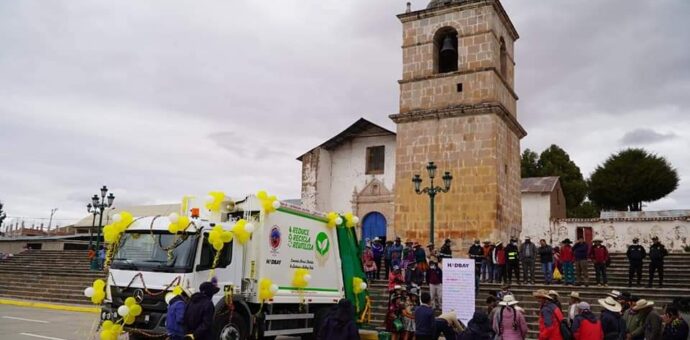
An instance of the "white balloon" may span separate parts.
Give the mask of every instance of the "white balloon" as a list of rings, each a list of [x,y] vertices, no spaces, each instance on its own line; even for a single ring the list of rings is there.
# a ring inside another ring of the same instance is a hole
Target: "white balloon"
[[[355,224],[358,224],[359,222],[359,218],[356,216],[354,216],[352,220]]]
[[[170,222],[173,223],[177,223],[178,219],[179,221],[179,216],[178,214],[173,212],[168,217]]]
[[[340,217],[339,216],[336,220],[336,225],[341,225],[343,223],[343,219]]]
[[[253,233],[254,229],[255,231],[255,226],[251,223],[247,223],[245,226],[245,231],[249,233]]]
[[[274,200],[272,204],[273,208],[277,209],[281,206],[281,202],[277,200]]]
[[[363,290],[366,290],[368,286],[367,287],[367,283],[363,282],[360,284],[360,288]]]
[[[278,288],[279,289],[277,285],[273,284],[270,287],[270,292],[274,294],[278,292]]]
[[[166,304],[169,304],[172,299],[175,295],[172,293],[167,293],[165,296],[165,300]]]
[[[121,305],[117,310],[118,314],[123,317],[127,316],[128,315],[130,311],[128,306],[125,305]]]
[[[116,214],[112,216],[113,221],[116,222],[120,222],[122,218],[120,214]]]
[[[84,291],[84,295],[89,298],[91,298],[94,294],[94,288],[92,287],[87,287]]]
[[[307,282],[309,282],[311,279],[312,278],[310,274],[306,274],[305,276],[304,274],[304,280]]]

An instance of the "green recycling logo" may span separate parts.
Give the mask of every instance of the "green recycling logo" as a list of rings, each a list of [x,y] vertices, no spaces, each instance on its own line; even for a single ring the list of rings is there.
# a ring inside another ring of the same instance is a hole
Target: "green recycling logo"
[[[323,256],[329,251],[330,247],[330,241],[327,234],[324,232],[320,232],[316,237],[315,244],[315,248],[318,254],[322,255]]]

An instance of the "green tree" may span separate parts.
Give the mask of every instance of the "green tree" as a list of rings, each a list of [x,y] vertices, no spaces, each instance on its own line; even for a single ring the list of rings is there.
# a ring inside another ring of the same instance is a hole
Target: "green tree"
[[[666,196],[677,189],[679,181],[678,173],[665,158],[648,152],[643,149],[627,149],[611,156],[601,165],[597,167],[590,179],[589,184],[591,192],[589,196],[593,203],[604,209],[642,211],[642,203],[655,201]]]
[[[595,218],[600,216],[600,209],[590,201],[585,201],[578,206],[570,210],[568,217],[573,218]]]
[[[521,171],[522,177],[535,177],[558,176],[566,199],[566,208],[568,217],[594,217],[598,216],[598,210],[594,206],[578,209],[587,195],[588,191],[587,183],[583,177],[579,167],[575,163],[563,149],[556,145],[551,145],[538,156],[534,151],[527,149],[523,152],[521,160]]]
[[[529,149],[525,149],[521,157],[521,174],[522,178],[535,177],[540,177],[539,172],[538,163],[539,157],[537,153],[533,151]]]

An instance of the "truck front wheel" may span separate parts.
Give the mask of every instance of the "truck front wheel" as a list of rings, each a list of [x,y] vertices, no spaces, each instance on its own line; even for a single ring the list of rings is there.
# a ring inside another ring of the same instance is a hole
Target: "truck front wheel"
[[[243,316],[238,313],[234,313],[232,317],[228,322],[226,318],[216,318],[216,328],[219,329],[218,336],[218,340],[244,340],[248,339],[248,332],[247,325],[246,321]]]

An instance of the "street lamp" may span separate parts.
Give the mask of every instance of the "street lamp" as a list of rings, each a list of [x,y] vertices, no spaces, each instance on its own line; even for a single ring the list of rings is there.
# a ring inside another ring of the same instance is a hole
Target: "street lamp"
[[[115,196],[111,193],[107,196],[108,188],[104,185],[100,190],[100,197],[96,194],[91,198],[93,202],[89,205],[87,205],[87,209],[95,215],[93,221],[95,225],[95,217],[97,213],[99,216],[99,223],[97,231],[96,244],[95,250],[97,253],[100,249],[101,232],[103,216],[105,209],[111,207],[115,198]],[[91,269],[95,270],[99,269],[98,260],[98,256],[95,256],[91,263]],[[91,246],[91,240],[90,243]]]
[[[87,203],[87,212],[91,214],[93,214],[92,225],[89,230],[89,248],[92,248],[93,244],[93,230],[95,227],[95,219],[98,214],[99,214],[98,209],[91,204],[93,203],[89,203],[88,205]]]
[[[444,187],[434,186],[434,179],[436,176],[437,167],[434,162],[429,162],[426,167],[430,181],[430,186],[421,189],[422,179],[419,174],[415,174],[412,179],[414,189],[417,194],[428,194],[430,199],[430,243],[434,244],[434,229],[435,207],[435,196],[439,193],[445,193],[449,191],[451,187],[451,183],[453,178],[450,172],[446,171],[442,177]]]

